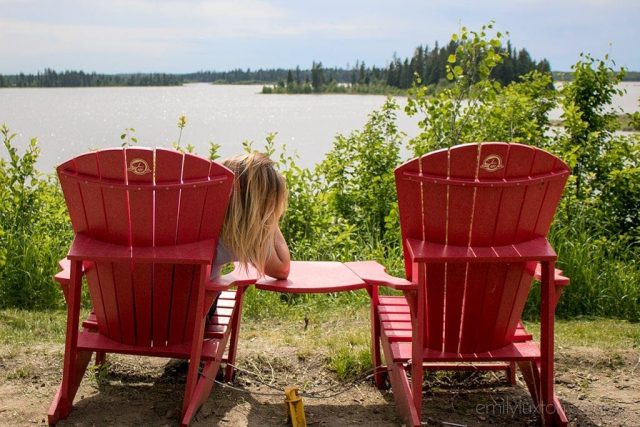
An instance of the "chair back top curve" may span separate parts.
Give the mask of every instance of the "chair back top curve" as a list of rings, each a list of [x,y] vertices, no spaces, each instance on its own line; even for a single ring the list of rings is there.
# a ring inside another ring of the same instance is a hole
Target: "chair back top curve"
[[[74,232],[105,242],[133,247],[153,247],[178,245],[211,240],[211,258],[213,258],[233,186],[233,173],[226,167],[194,155],[160,148],[135,148],[107,149],[83,154],[60,165],[57,172],[69,212]],[[198,279],[198,268],[191,265],[149,264],[139,263],[133,258],[128,262],[94,262],[86,272],[89,293],[100,333],[112,339],[126,344],[150,346],[164,346],[183,343],[191,339],[195,316],[195,296],[201,283]]]
[[[57,170],[75,233],[82,233],[94,239],[116,244],[135,246],[162,246],[189,243],[201,240],[217,238],[222,225],[233,182],[233,173],[223,166],[191,154],[159,148],[122,148],[102,150],[81,155],[60,165]]]
[[[433,152],[406,162],[395,170],[406,275],[411,279],[412,269],[407,239],[411,239],[444,245],[486,247],[516,244],[547,235],[570,171],[565,163],[551,154],[534,147],[514,143],[487,142],[461,145]],[[530,288],[531,279],[524,262],[511,265],[453,264],[430,266],[426,279],[429,317],[427,346],[444,351],[480,351],[504,345],[514,333]]]

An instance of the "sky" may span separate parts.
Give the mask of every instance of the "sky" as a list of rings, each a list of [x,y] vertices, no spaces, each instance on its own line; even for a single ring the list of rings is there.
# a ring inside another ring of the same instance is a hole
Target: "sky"
[[[617,65],[640,71],[640,0],[498,0],[478,1],[446,0],[226,0],[112,0],[108,1],[42,0],[0,0],[0,74],[33,73],[46,68],[104,73],[155,72],[179,73],[206,70],[222,71],[238,68],[310,68],[312,61],[322,61],[324,66],[348,67],[360,60],[369,65],[385,66],[395,53],[402,58],[410,56],[418,45],[445,44],[462,25],[474,31],[493,19],[497,30],[508,33],[512,44],[518,48],[526,48],[535,60],[547,58],[553,70],[567,71],[578,59],[581,51],[600,58],[608,54]]]

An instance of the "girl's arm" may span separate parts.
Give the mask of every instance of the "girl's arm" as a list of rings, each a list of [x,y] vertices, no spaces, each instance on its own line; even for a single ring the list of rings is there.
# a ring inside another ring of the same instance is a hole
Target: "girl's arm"
[[[271,254],[265,265],[265,274],[277,279],[285,279],[288,277],[290,269],[290,254],[288,246],[281,231],[278,226],[275,235],[274,244],[274,248],[271,252]]]

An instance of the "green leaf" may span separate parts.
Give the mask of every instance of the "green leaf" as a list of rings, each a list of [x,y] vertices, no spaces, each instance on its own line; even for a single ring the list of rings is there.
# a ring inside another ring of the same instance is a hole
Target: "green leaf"
[[[455,74],[457,76],[461,76],[463,74],[463,70],[461,66],[458,65],[453,68],[454,75]]]
[[[448,57],[448,62],[450,63],[454,63],[456,62],[456,58],[455,54],[450,54]]]

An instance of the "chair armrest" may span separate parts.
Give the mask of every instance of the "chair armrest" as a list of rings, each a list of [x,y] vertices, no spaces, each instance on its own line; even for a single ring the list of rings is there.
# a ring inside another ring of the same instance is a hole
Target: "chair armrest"
[[[257,271],[251,266],[244,266],[236,262],[233,271],[218,278],[206,282],[205,287],[207,291],[222,291],[234,286],[238,287],[251,285],[257,282],[259,275]]]
[[[87,237],[81,234],[76,234],[68,254],[69,260],[83,260],[116,262],[133,261],[140,263],[199,264],[211,264],[216,241],[212,239],[186,244],[169,246],[149,247],[141,247],[111,244]]]
[[[375,261],[358,261],[356,262],[348,262],[344,264],[364,281],[369,285],[383,285],[398,290],[406,290],[415,289],[418,285],[405,279],[392,276],[387,273],[385,267]]]
[[[71,261],[67,258],[62,258],[58,263],[60,271],[54,275],[54,281],[58,282],[63,287],[67,286],[70,282],[71,268]],[[87,263],[83,263],[81,270],[81,274],[84,275],[85,273],[93,268],[93,263],[89,262]]]
[[[54,280],[60,284],[63,288],[68,287],[70,282],[71,266],[69,259],[65,258],[58,262],[60,270],[57,274],[54,275]]]
[[[69,294],[69,289],[71,281],[71,262],[68,258],[64,258],[58,262],[59,267],[60,271],[54,275],[54,280],[59,284],[62,289],[65,301],[68,301]],[[85,274],[88,270],[94,267],[92,263],[82,263],[80,272],[81,276]]]
[[[554,280],[555,286],[560,287],[564,287],[570,284],[570,279],[564,275],[562,270],[555,268]],[[529,273],[533,275],[536,280],[541,281],[542,274],[541,269],[541,264],[536,262],[535,268],[532,272],[530,269]]]
[[[557,259],[557,255],[546,238],[537,238],[532,240],[512,245],[483,247],[445,245],[412,239],[406,240],[412,262],[438,263],[453,262],[465,263],[470,262],[498,262],[549,261]]]

